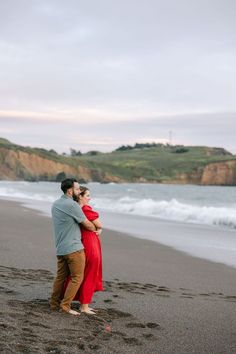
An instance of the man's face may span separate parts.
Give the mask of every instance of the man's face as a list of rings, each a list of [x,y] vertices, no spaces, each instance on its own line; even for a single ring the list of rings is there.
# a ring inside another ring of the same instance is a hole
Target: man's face
[[[80,186],[78,182],[74,182],[73,188],[72,191],[72,196],[75,201],[79,200],[78,199],[78,196],[80,192]]]

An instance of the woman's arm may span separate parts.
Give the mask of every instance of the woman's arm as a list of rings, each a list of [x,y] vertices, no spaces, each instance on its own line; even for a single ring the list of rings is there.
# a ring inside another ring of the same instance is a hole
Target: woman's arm
[[[87,219],[85,219],[85,220],[81,222],[81,223],[85,229],[89,230],[90,231],[96,231],[97,228],[95,224]]]
[[[95,225],[96,229],[101,229],[102,228],[102,224],[99,218],[96,219],[91,222]]]

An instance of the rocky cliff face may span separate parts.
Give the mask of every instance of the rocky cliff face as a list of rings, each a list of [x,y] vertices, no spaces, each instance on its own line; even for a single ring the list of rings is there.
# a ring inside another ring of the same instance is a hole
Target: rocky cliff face
[[[90,172],[87,168],[79,166],[77,168],[51,160],[41,157],[35,154],[32,154],[18,150],[18,151],[11,150],[4,148],[0,148],[1,161],[0,166],[0,179],[9,179],[14,180],[21,179],[40,178],[45,179],[56,178],[57,175],[64,172],[66,175],[77,176],[85,180],[90,180],[91,176]]]
[[[0,147],[0,179],[5,180],[44,180],[59,181],[67,176],[73,176],[80,180],[85,182],[94,181],[106,183],[107,182],[113,182],[117,183],[124,182],[136,182],[140,183],[149,182],[156,182],[148,180],[145,176],[136,177],[131,180],[125,180],[116,175],[105,171],[98,167],[96,168],[88,168],[80,165],[76,166],[60,162],[55,161],[49,158],[40,156],[33,152],[31,153],[20,150],[9,149],[5,147]],[[230,160],[226,161],[210,163],[204,167],[200,166],[194,171],[190,173],[180,173],[175,176],[175,178],[167,178],[161,181],[161,183],[184,184],[215,185],[236,185],[236,160]]]
[[[206,166],[203,172],[201,179],[201,184],[204,185],[236,185],[236,160],[231,160],[233,161],[227,161],[215,163],[211,163]]]
[[[204,167],[200,167],[193,172],[189,173],[185,173],[177,175],[172,181],[168,181],[167,183],[174,184],[187,184],[210,185],[226,185],[231,186],[236,185],[236,159],[231,161],[226,161],[211,163]]]
[[[166,183],[173,184],[201,184],[202,168],[198,168],[198,169],[190,173],[183,173],[177,174],[175,178],[174,178],[170,181],[166,181]]]
[[[0,148],[0,179],[5,180],[18,180],[22,179],[33,180],[37,179],[50,180],[58,180],[60,175],[73,176],[81,180],[88,182],[88,181],[111,182],[120,182],[121,180],[117,177],[94,169],[90,169],[79,165],[75,167],[44,158],[32,153],[29,153],[18,150],[18,151],[11,150],[4,148]]]

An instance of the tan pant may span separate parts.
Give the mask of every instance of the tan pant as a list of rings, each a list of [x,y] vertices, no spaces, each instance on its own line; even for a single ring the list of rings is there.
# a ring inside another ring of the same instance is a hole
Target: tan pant
[[[83,280],[84,275],[85,261],[85,255],[84,250],[80,250],[67,255],[57,256],[57,275],[54,282],[52,295],[51,296],[50,304],[52,309],[56,309],[60,304],[60,308],[64,311],[68,312],[71,307],[71,303],[77,292]],[[62,301],[60,302],[60,298],[63,287],[65,280],[70,274],[71,280],[68,285]]]

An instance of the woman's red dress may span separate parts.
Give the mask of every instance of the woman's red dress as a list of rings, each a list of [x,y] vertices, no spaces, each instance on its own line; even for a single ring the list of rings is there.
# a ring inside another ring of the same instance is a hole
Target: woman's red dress
[[[81,304],[87,304],[91,303],[93,294],[96,291],[103,291],[102,272],[102,260],[101,245],[100,240],[98,236],[95,232],[84,229],[81,224],[82,242],[84,246],[86,261],[83,281],[73,301],[80,301]],[[93,210],[89,205],[84,205],[82,209],[85,215],[88,220],[92,221],[98,218],[99,214]],[[65,282],[62,297],[71,278],[69,276]]]

